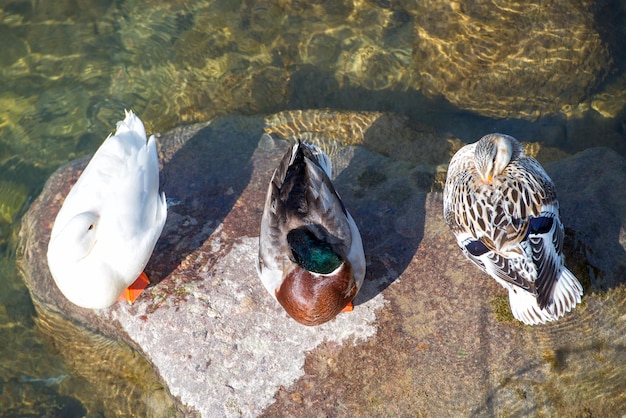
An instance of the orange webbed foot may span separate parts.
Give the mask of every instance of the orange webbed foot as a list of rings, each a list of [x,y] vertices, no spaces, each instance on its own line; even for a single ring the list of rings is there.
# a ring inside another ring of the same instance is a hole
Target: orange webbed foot
[[[118,301],[126,301],[130,304],[132,304],[150,283],[150,282],[146,274],[143,271],[138,278],[127,288],[123,292],[118,299]]]
[[[349,302],[348,305],[345,306],[341,312],[352,312],[354,308],[353,303],[351,302]]]

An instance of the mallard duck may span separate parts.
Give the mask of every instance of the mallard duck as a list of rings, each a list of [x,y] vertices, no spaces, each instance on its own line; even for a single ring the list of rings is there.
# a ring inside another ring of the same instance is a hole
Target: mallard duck
[[[287,151],[271,179],[266,197],[260,232],[257,268],[260,279],[271,296],[275,298],[290,316],[300,323],[306,325],[319,325],[336,317],[340,312],[352,310],[352,301],[363,283],[366,266],[361,238],[357,226],[341,200],[330,179],[332,174],[330,161],[327,155],[317,146],[298,141]]]
[[[149,282],[143,272],[164,226],[167,212],[165,194],[159,192],[159,170],[156,143],[153,135],[147,140],[143,123],[133,112],[125,111],[125,120],[118,122],[115,134],[108,137],[96,152],[67,196],[57,216],[52,229],[47,255],[49,269],[58,287],[68,300],[81,307],[95,309],[109,307],[122,297],[132,302]]]
[[[553,183],[539,163],[533,158],[526,155],[520,143],[513,137],[501,134],[489,134],[472,144],[464,146],[453,157],[449,166],[444,192],[444,217],[464,255],[508,290],[511,311],[516,319],[526,324],[532,325],[556,320],[580,303],[583,289],[576,277],[564,266],[562,252],[564,229],[559,217],[559,207]]]

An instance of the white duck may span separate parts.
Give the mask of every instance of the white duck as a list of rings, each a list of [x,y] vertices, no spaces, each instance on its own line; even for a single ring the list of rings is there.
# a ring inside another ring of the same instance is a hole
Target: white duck
[[[124,296],[131,303],[149,283],[143,271],[165,224],[167,209],[165,195],[159,192],[159,170],[156,143],[153,135],[147,140],[143,122],[131,111],[125,111],[125,119],[117,123],[115,135],[108,137],[96,152],[67,196],[56,218],[51,234],[47,255],[49,268],[57,285],[66,298],[76,305],[86,308],[96,309],[109,307]],[[135,290],[124,293],[129,286]]]
[[[366,264],[361,238],[355,222],[343,204],[331,181],[331,164],[327,155],[316,146],[298,141],[287,152],[273,175],[269,185],[261,225],[257,270],[260,278],[267,290],[283,307],[288,314],[303,325],[317,325],[329,321],[341,312],[352,310],[352,302],[364,280]]]

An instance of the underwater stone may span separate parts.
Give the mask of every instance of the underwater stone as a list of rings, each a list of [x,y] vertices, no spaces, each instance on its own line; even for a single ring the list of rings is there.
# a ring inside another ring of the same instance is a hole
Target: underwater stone
[[[592,11],[595,2],[585,0],[578,2],[545,2],[537,0],[529,2],[474,1],[449,3],[434,1],[420,2],[416,17],[416,37],[413,55],[415,68],[419,74],[416,86],[431,96],[443,95],[447,100],[458,107],[491,117],[512,117],[534,119],[543,114],[558,112],[562,107],[577,105],[590,91],[596,88],[613,65],[609,49],[596,29],[595,17]]]

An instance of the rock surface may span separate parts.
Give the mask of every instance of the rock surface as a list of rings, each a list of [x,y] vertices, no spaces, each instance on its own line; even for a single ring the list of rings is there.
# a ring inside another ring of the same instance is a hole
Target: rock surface
[[[441,135],[415,127],[399,116],[373,113],[325,115],[331,123],[323,124],[318,113],[310,125],[288,123],[291,119],[276,115],[266,118],[229,117],[174,130],[161,136],[162,186],[170,202],[167,224],[146,271],[154,284],[131,306],[119,303],[106,310],[90,311],[74,307],[59,294],[49,274],[45,256],[50,230],[62,200],[88,160],[84,159],[57,170],[23,219],[19,265],[36,304],[41,311],[56,313],[111,338],[124,340],[146,358],[179,406],[174,415],[229,416],[320,416],[375,415],[383,416],[502,415],[618,416],[626,412],[626,291],[625,287],[626,161],[608,149],[595,148],[545,166],[557,185],[567,232],[566,262],[586,287],[583,303],[557,323],[529,328],[511,320],[504,290],[465,260],[443,221],[438,163],[445,163],[456,146]],[[265,291],[256,275],[254,264],[263,199],[271,173],[289,144],[276,136],[303,136],[326,145],[332,154],[336,186],[360,228],[368,261],[366,281],[355,302],[355,310],[317,328],[304,327],[291,320]]]

